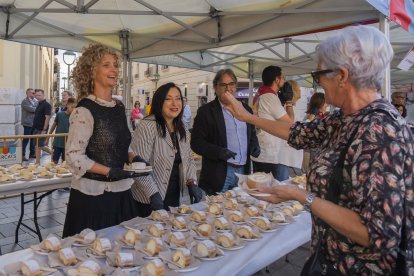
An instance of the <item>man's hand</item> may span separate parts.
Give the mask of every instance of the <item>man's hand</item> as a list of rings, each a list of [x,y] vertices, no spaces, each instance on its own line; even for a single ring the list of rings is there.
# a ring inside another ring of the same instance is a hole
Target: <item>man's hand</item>
[[[219,155],[219,159],[224,160],[222,161],[227,161],[228,159],[233,158],[233,159],[235,158],[237,154],[227,149],[223,149],[223,150]]]

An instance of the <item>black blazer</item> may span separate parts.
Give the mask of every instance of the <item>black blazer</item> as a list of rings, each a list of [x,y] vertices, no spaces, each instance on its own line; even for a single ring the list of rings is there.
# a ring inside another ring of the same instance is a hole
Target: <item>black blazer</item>
[[[202,156],[202,168],[199,180],[199,186],[209,195],[214,194],[222,190],[224,184],[227,171],[227,162],[218,158],[219,154],[227,148],[227,142],[225,124],[222,109],[217,97],[215,100],[199,108],[195,117],[192,132],[191,143],[191,147],[194,152]],[[247,132],[246,136],[248,148],[247,151],[248,155],[244,171],[245,175],[250,173],[250,154],[255,157],[259,156],[260,149],[254,126],[247,124]],[[248,106],[244,104],[242,105],[252,114],[252,109]]]

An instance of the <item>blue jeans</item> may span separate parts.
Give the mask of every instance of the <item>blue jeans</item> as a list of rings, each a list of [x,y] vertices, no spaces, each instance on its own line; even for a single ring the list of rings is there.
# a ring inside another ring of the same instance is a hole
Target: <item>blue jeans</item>
[[[255,172],[259,172],[272,173],[273,176],[276,180],[281,181],[287,180],[289,177],[289,166],[288,166],[281,164],[266,163],[253,161],[253,171]]]
[[[237,182],[238,180],[235,174],[236,173],[243,174],[244,172],[244,166],[242,166],[238,168],[232,167],[231,165],[227,165],[227,169],[226,178],[222,189],[221,192],[224,192],[230,190],[235,187],[236,187],[238,183]]]
[[[57,164],[59,162],[60,156],[62,159],[62,161],[65,161],[65,148],[57,147],[54,146],[53,149],[53,156],[52,158],[53,162]]]
[[[34,139],[25,138],[23,139],[22,152],[22,156],[25,157],[26,153],[26,148],[29,141],[30,139],[30,147],[29,156],[35,156],[35,148]],[[24,135],[31,135],[32,133],[32,127],[24,126],[23,125],[24,131]]]

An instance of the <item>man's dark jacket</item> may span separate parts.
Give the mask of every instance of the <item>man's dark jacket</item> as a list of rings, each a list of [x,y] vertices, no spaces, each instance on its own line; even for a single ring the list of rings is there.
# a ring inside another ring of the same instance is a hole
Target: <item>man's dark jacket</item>
[[[199,185],[206,193],[210,195],[221,191],[225,181],[227,169],[227,161],[218,158],[227,148],[227,141],[224,117],[221,105],[217,97],[213,101],[199,108],[194,121],[191,138],[191,147],[194,152],[202,156],[202,168],[199,180]],[[260,149],[254,126],[247,124],[247,160],[243,170],[245,174],[250,174],[250,155],[257,157],[260,153]],[[252,114],[252,109],[248,106],[244,104],[242,105]]]

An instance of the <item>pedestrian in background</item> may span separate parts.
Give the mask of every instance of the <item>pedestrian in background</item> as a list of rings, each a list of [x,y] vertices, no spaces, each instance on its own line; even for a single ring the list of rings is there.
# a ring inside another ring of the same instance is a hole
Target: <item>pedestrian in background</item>
[[[38,101],[38,105],[35,111],[33,126],[33,134],[37,135],[44,134],[48,134],[49,125],[51,114],[52,107],[47,101],[45,97],[44,90],[42,89],[35,89],[35,97]],[[39,157],[42,150],[50,154],[52,154],[50,150],[47,146],[45,142],[47,138],[38,138],[37,149]]]
[[[26,91],[26,98],[22,101],[21,106],[21,123],[24,129],[24,135],[32,135],[32,129],[35,113],[36,108],[38,104],[37,100],[35,99],[34,92],[34,88],[28,88]],[[29,158],[35,158],[35,148],[34,139],[30,138],[23,139],[22,152],[22,161],[29,161],[26,157],[26,148],[30,139],[29,154]]]

